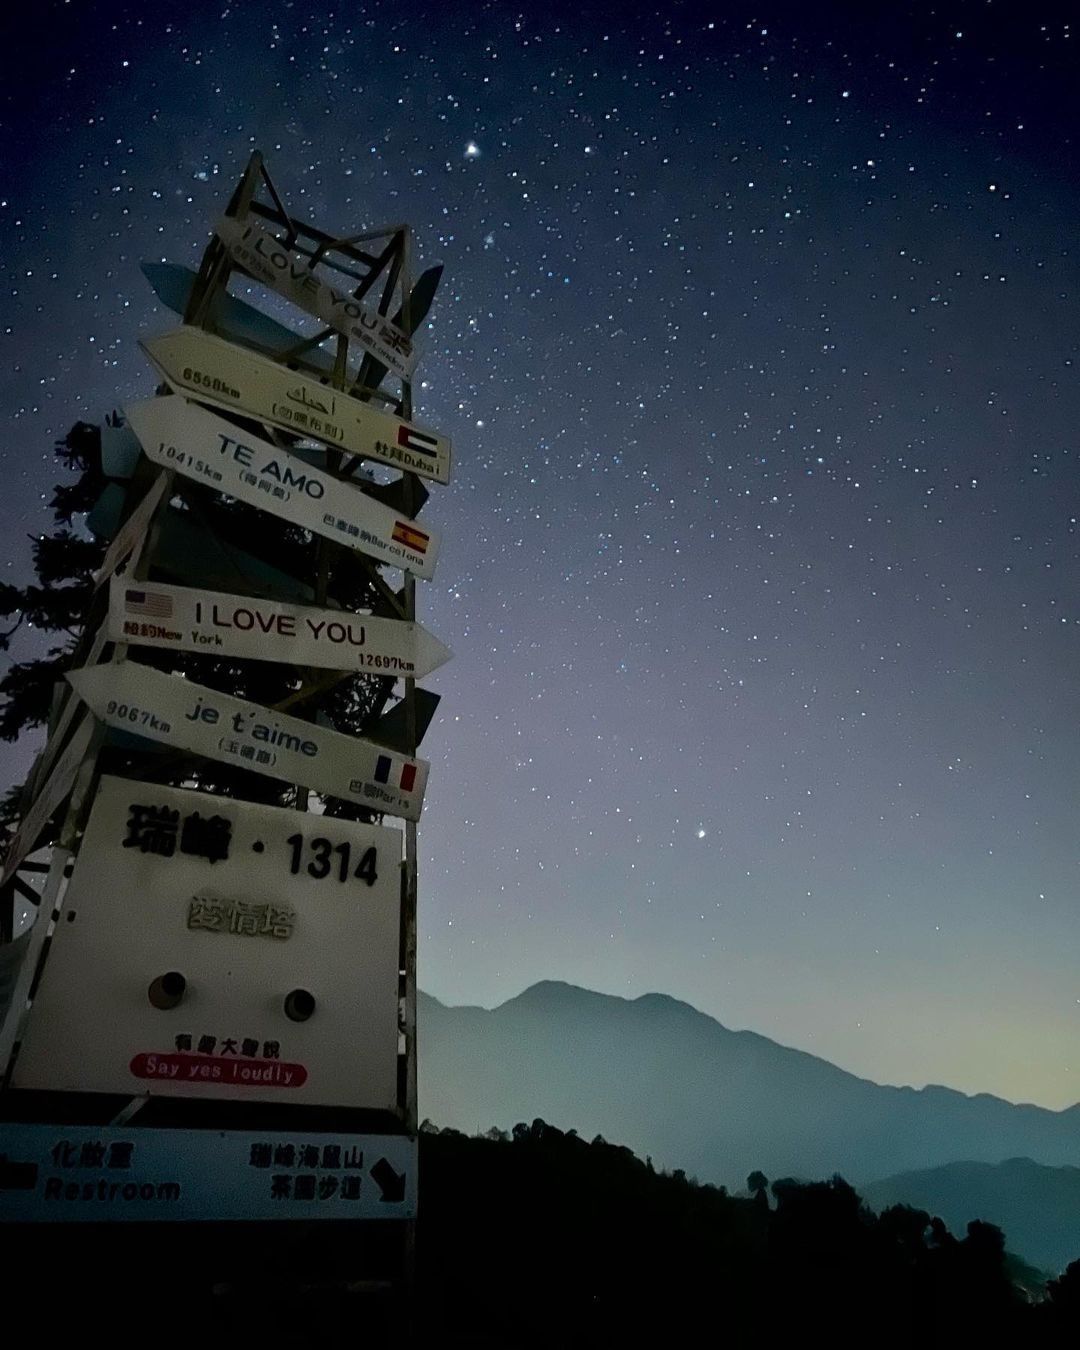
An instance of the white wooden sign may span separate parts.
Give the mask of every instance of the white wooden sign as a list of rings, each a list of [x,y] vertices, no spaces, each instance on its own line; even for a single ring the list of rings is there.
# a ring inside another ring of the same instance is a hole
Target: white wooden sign
[[[427,580],[433,577],[440,539],[436,531],[394,511],[347,482],[335,478],[176,394],[127,405],[124,412],[148,457],[157,464],[369,556],[384,564],[405,569]]]
[[[173,388],[195,399],[252,415],[265,422],[444,484],[449,481],[451,452],[450,440],[423,426],[399,418],[337,390],[313,376],[291,370],[287,366],[194,327],[185,326],[139,343],[153,364]]]
[[[450,658],[450,651],[418,623],[247,597],[154,582],[130,582],[115,576],[111,585],[108,633],[112,641],[225,656],[291,663],[295,665],[405,677],[422,678]]]
[[[401,831],[108,776],[101,781],[18,1057],[17,1086],[53,1090],[222,1098],[389,1109],[396,1101]],[[162,993],[161,976],[181,976]]]
[[[418,821],[430,766],[426,761],[407,757],[368,741],[325,728],[130,661],[70,671],[66,677],[94,714],[108,725],[171,746],[281,780],[301,784],[319,793],[354,801],[371,809]]]
[[[215,231],[234,259],[256,278],[305,311],[347,337],[353,338],[397,375],[408,379],[416,363],[417,355],[412,338],[389,319],[365,307],[351,296],[323,282],[304,260],[293,254],[271,234],[250,218],[241,221],[231,217],[222,217]]]

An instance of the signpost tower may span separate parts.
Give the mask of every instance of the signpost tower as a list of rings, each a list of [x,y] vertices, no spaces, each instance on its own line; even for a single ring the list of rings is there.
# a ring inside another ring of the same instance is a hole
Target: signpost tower
[[[288,212],[258,153],[253,154],[196,272],[168,263],[143,267],[158,296],[183,322],[141,344],[160,381],[156,394],[125,408],[123,425],[102,429],[101,469],[110,483],[87,523],[108,542],[83,631],[24,794],[25,811],[7,850],[2,885],[34,897],[37,921],[7,950],[10,996],[0,1031],[0,1222],[349,1219],[381,1237],[396,1227],[409,1253],[416,1200],[416,978],[417,829],[430,767],[417,753],[439,699],[417,684],[451,655],[417,620],[417,587],[436,573],[441,536],[422,514],[432,484],[450,481],[450,441],[414,419],[413,380],[422,330],[442,269],[415,274],[411,230],[402,224],[339,237]],[[49,848],[40,892],[31,854]]]

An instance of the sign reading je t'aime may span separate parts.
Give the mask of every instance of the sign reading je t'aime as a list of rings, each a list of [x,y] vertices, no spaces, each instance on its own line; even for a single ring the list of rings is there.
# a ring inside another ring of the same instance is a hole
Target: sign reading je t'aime
[[[20,1124],[0,1125],[0,1223],[194,1221],[331,1219],[398,1220],[414,1216],[416,1208],[416,1139],[401,1135],[322,1134],[170,1129],[107,1125]]]
[[[419,623],[228,594],[155,582],[130,582],[117,576],[111,584],[108,635],[112,641],[323,668],[422,678],[450,658],[451,652]]]
[[[250,414],[263,421],[444,484],[450,480],[451,441],[428,428],[404,420],[335,389],[328,384],[195,327],[186,326],[140,342],[145,352],[169,385],[195,399]]]
[[[396,1095],[401,834],[396,830],[114,777],[104,777],[96,797],[18,1059],[16,1086],[52,1090],[159,1094],[377,1108],[392,1108]],[[170,972],[183,978],[169,1007],[153,1001],[154,983]]]
[[[214,230],[234,259],[259,281],[275,290],[285,298],[345,336],[354,339],[398,376],[408,378],[416,364],[417,355],[412,338],[389,319],[362,306],[359,301],[323,282],[307,263],[292,253],[271,234],[253,221],[223,217]]]
[[[331,476],[176,394],[129,404],[124,411],[147,456],[158,465],[178,473],[389,565],[407,570],[426,580],[433,576],[440,542],[438,532],[398,513],[363,493],[358,487]]]
[[[368,808],[412,820],[419,820],[429,769],[427,761],[400,755],[365,739],[349,736],[130,661],[70,671],[66,678],[95,715],[108,725],[180,749],[364,805]]]

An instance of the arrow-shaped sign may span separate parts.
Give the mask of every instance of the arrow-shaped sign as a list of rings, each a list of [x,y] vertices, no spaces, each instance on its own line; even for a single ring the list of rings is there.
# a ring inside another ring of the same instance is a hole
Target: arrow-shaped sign
[[[380,1188],[380,1201],[388,1203],[399,1203],[405,1198],[406,1172],[397,1173],[387,1158],[382,1157],[370,1168],[370,1175]]]
[[[235,261],[254,277],[299,307],[342,334],[359,342],[361,346],[403,379],[410,376],[418,358],[411,337],[387,317],[371,311],[347,293],[341,292],[322,281],[314,270],[253,220],[224,217],[218,223],[215,231]]]
[[[291,352],[304,341],[304,337],[248,303],[221,290],[213,297],[209,319],[212,326],[231,340],[275,354]],[[146,261],[140,268],[160,301],[181,317],[185,315],[198,273],[182,264]],[[306,349],[302,358],[305,366],[331,373],[334,367],[332,354],[317,347]]]
[[[139,344],[170,386],[198,400],[243,413],[304,436],[309,436],[346,451],[392,465],[444,484],[449,481],[451,447],[448,439],[431,430],[383,412],[318,380],[194,327],[185,326]]]
[[[302,336],[244,301],[220,290],[212,299],[208,323],[231,340],[263,350],[273,355],[291,352],[304,341]],[[148,261],[141,264],[141,269],[160,301],[182,317],[186,314],[193,286],[198,278],[196,272],[181,264]],[[402,309],[394,316],[394,322],[410,333],[415,332],[426,318],[442,275],[442,264],[422,272],[411,292],[406,313]],[[331,354],[318,348],[309,348],[303,354],[303,365],[331,373],[334,364]],[[369,356],[365,360],[363,374],[365,387],[377,387],[386,373],[386,366]]]
[[[94,714],[108,725],[180,749],[351,801],[410,820],[419,819],[429,768],[427,761],[402,756],[376,744],[315,725],[131,661],[70,671],[66,677]]]
[[[170,395],[129,405],[124,412],[150,460],[213,489],[227,494],[391,566],[402,568],[428,580],[433,576],[440,541],[438,533],[366,496],[357,486],[341,481],[179,396]]]
[[[215,655],[284,662],[296,665],[385,675],[421,678],[450,659],[450,651],[418,623],[313,607],[153,582],[134,583],[115,577],[110,592],[108,631],[112,641]]]

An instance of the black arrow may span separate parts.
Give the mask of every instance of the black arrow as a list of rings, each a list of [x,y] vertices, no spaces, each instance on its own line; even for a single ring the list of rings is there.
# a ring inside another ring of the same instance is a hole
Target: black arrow
[[[31,1162],[25,1162],[21,1163],[8,1160],[6,1155],[0,1153],[0,1190],[32,1190],[36,1188],[38,1177],[38,1164]]]
[[[406,1175],[404,1171],[400,1174],[396,1173],[389,1160],[384,1157],[377,1161],[370,1170],[370,1174],[380,1188],[381,1194],[380,1198],[381,1202],[400,1202],[404,1199]]]

